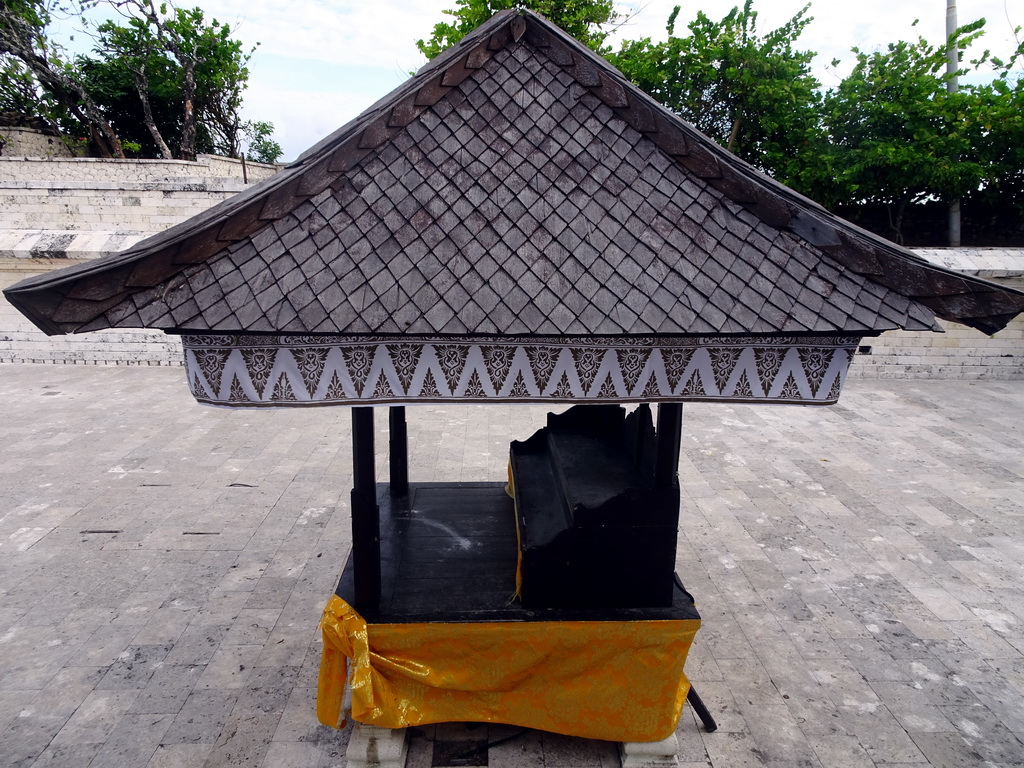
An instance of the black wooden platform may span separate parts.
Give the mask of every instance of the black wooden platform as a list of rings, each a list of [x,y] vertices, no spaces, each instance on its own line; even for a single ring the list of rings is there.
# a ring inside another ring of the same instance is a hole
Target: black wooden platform
[[[408,496],[392,500],[388,484],[376,485],[380,509],[381,595],[378,607],[357,604],[355,597],[352,557],[347,561],[336,594],[354,606],[368,623],[470,622],[493,621],[620,621],[699,619],[691,596],[678,584],[672,606],[656,608],[574,609],[525,609],[514,600],[517,547],[513,500],[506,495],[503,483],[410,483]]]

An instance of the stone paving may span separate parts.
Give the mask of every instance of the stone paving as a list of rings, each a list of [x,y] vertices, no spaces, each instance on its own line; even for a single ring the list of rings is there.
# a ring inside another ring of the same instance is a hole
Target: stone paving
[[[180,369],[5,365],[0,377],[0,766],[333,766],[343,764],[348,734],[317,725],[313,709],[320,648],[317,620],[349,548],[350,433],[347,409],[227,410],[192,402]],[[832,409],[688,404],[680,470],[684,491],[678,569],[705,618],[687,669],[721,725],[716,733],[703,732],[687,709],[678,728],[680,766],[1024,766],[1024,382],[853,381]],[[409,409],[412,479],[501,480],[510,439],[526,437],[542,423],[545,407],[424,406]],[[410,768],[443,764],[433,746],[463,738],[512,739],[489,748],[488,765],[615,768],[615,745],[502,727],[448,724],[413,730]]]

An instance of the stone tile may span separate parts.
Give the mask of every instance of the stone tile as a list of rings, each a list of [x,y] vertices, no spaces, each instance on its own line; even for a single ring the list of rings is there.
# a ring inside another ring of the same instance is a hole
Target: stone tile
[[[248,678],[262,649],[262,645],[229,645],[221,644],[206,667],[197,684],[197,688],[206,689],[241,689]]]
[[[96,765],[107,765],[140,766],[149,764],[154,756],[164,735],[174,719],[174,714],[129,714],[124,716],[102,745],[94,760]]]
[[[145,764],[147,768],[201,768],[206,764],[207,758],[212,748],[212,744],[159,744],[149,762]]]
[[[97,690],[138,689],[145,688],[155,671],[162,663],[172,647],[168,645],[132,645],[125,649],[97,685]]]
[[[876,705],[846,706],[839,707],[849,731],[857,735],[866,753],[875,763],[925,763],[926,759],[900,724],[881,704]]]
[[[220,737],[223,729],[237,701],[238,695],[237,691],[216,690],[196,690],[191,693],[165,733],[162,743],[166,745],[185,744],[206,744],[212,746]]]
[[[0,487],[25,513],[18,526],[54,528],[29,549],[0,559],[0,720],[0,765],[69,764],[136,746],[131,764],[177,767],[236,763],[341,765],[348,731],[324,728],[315,720],[315,692],[321,645],[316,625],[350,543],[344,499],[350,475],[344,410],[256,413],[195,407],[175,371],[6,366],[0,374],[0,436],[19,424],[21,438],[0,442]],[[685,484],[679,567],[705,618],[686,669],[721,727],[708,735],[686,707],[678,731],[681,766],[804,765],[937,765],[1014,764],[1024,752],[1020,703],[1024,682],[1020,563],[1024,560],[1011,475],[1022,470],[1010,425],[1024,400],[1017,383],[916,382],[912,385],[856,381],[848,386],[840,407],[814,410],[687,405],[681,469]],[[458,480],[502,475],[507,442],[542,424],[546,408],[425,408],[410,414],[410,439],[423,450],[413,461],[423,477]],[[490,749],[493,765],[604,764],[608,751],[600,744],[530,734]],[[249,529],[257,515],[268,527],[242,549],[192,549],[179,533],[198,522]],[[119,536],[79,535],[91,523],[131,530],[122,544],[140,543],[162,524],[179,532],[167,551],[119,547]],[[51,413],[52,396],[26,412],[40,376],[55,377],[75,399]],[[435,728],[413,732],[409,768],[428,768]],[[143,469],[166,468],[167,488],[138,486]],[[45,518],[46,506],[82,509],[83,518]],[[128,670],[123,653],[146,648],[140,671]],[[112,414],[132,413],[131,427],[111,428]],[[327,509],[316,521],[298,525],[304,509]],[[113,389],[120,394],[116,409],[94,393]],[[227,489],[242,475],[258,489]],[[515,732],[488,725],[489,740]],[[236,749],[238,733],[254,744]],[[169,646],[162,660],[149,652]]]
[[[193,690],[204,669],[201,665],[181,665],[161,664],[153,673],[134,701],[130,710],[132,714],[177,714]]]
[[[95,691],[88,696],[52,740],[55,745],[70,745],[104,743],[117,726],[131,706],[139,692],[133,691]]]
[[[26,762],[25,765],[39,766],[49,768],[77,768],[84,765],[89,765],[104,747],[104,743],[68,744],[51,744],[32,762]]]

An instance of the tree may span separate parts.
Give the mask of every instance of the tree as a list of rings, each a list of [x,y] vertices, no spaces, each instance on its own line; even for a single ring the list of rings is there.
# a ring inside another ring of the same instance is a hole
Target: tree
[[[883,205],[890,211],[890,236],[900,242],[907,206],[930,199],[946,201],[976,195],[983,190],[1015,182],[1020,176],[1024,135],[1021,119],[1021,83],[1010,84],[1012,62],[990,61],[987,52],[965,67],[962,52],[983,33],[984,19],[962,27],[942,45],[933,46],[921,37],[915,42],[898,41],[882,51],[867,53],[855,48],[856,64],[850,75],[824,96],[823,115],[827,140],[820,145],[820,163],[809,168],[805,179],[808,193],[830,208],[857,202]],[[995,80],[983,85],[963,85],[958,92],[947,92],[946,53],[953,44],[960,52],[961,76],[987,63],[995,64]]]
[[[9,83],[25,85],[24,73],[29,72],[43,91],[62,109],[90,131],[90,144],[94,153],[104,157],[125,157],[119,140],[99,107],[80,82],[74,69],[61,59],[59,50],[52,46],[46,34],[46,28],[51,19],[52,3],[48,0],[5,0],[0,6],[0,52]],[[12,69],[11,59],[19,61],[23,70]]]
[[[237,158],[243,142],[254,140],[240,114],[243,93],[249,77],[248,62],[254,49],[246,51],[239,40],[232,39],[230,26],[206,19],[200,7],[186,10],[141,0],[114,0],[125,16],[122,22],[107,21],[97,28],[96,58],[81,58],[79,62],[87,83],[122,134],[141,144],[145,155],[191,158],[198,152],[209,152]],[[278,152],[271,161],[280,156],[280,147],[270,139],[274,126],[261,120],[250,123],[263,128],[259,140],[264,153]]]
[[[247,65],[253,51],[244,51],[241,42],[231,38],[231,28],[213,19],[208,24],[201,8],[184,9],[151,0],[109,0],[110,4],[122,11],[126,19],[124,25],[108,22],[100,26],[97,50],[107,68],[121,68],[128,71],[139,99],[145,124],[159,151],[164,155],[170,151],[152,113],[151,97],[171,84],[179,96],[181,111],[177,141],[177,157],[191,160],[202,146],[229,156],[237,156],[242,122],[239,112],[249,72]]]
[[[571,35],[595,50],[600,49],[609,33],[607,27],[625,21],[626,17],[614,10],[612,0],[456,0],[456,9],[441,12],[454,19],[454,23],[444,22],[436,23],[429,41],[419,40],[415,45],[429,60],[460,40],[467,34],[499,11],[518,7],[527,8],[541,14]]]
[[[96,52],[103,55],[98,61],[79,56],[78,62],[91,90],[104,105],[105,110],[123,137],[143,145],[142,136],[134,129],[139,125],[143,126],[154,147],[156,156],[167,159],[175,157],[159,125],[164,125],[165,129],[180,123],[173,117],[173,105],[177,91],[171,62],[159,49],[159,43],[146,20],[130,16],[123,26],[110,21],[99,25]],[[153,113],[156,100],[160,113],[160,120]]]
[[[734,153],[785,182],[798,177],[818,128],[819,84],[809,71],[814,52],[796,50],[795,42],[810,20],[807,5],[783,26],[761,35],[757,30],[757,12],[752,9],[752,0],[746,0],[742,8],[734,6],[721,21],[714,21],[702,12],[688,26],[689,35],[675,36],[675,25],[681,7],[675,6],[667,22],[668,40],[653,43],[650,38],[623,42],[619,51],[608,54],[609,60],[642,90]]]
[[[246,157],[257,162],[268,163],[274,163],[282,156],[283,150],[278,142],[272,139],[273,129],[273,123],[261,121],[246,121],[241,128],[243,139],[243,144],[247,146]]]

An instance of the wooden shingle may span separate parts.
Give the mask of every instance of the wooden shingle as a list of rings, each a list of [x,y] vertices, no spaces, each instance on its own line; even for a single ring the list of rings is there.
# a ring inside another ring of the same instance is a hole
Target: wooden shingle
[[[1024,307],[1024,294],[935,267],[901,248],[839,220],[814,203],[758,173],[641,93],[598,56],[531,11],[501,12],[352,122],[323,140],[280,174],[191,219],[102,262],[29,279],[5,291],[10,301],[48,333],[145,325],[178,332],[269,331],[298,334],[613,335],[728,335],[873,333],[894,328],[935,328],[934,315],[994,333]]]

